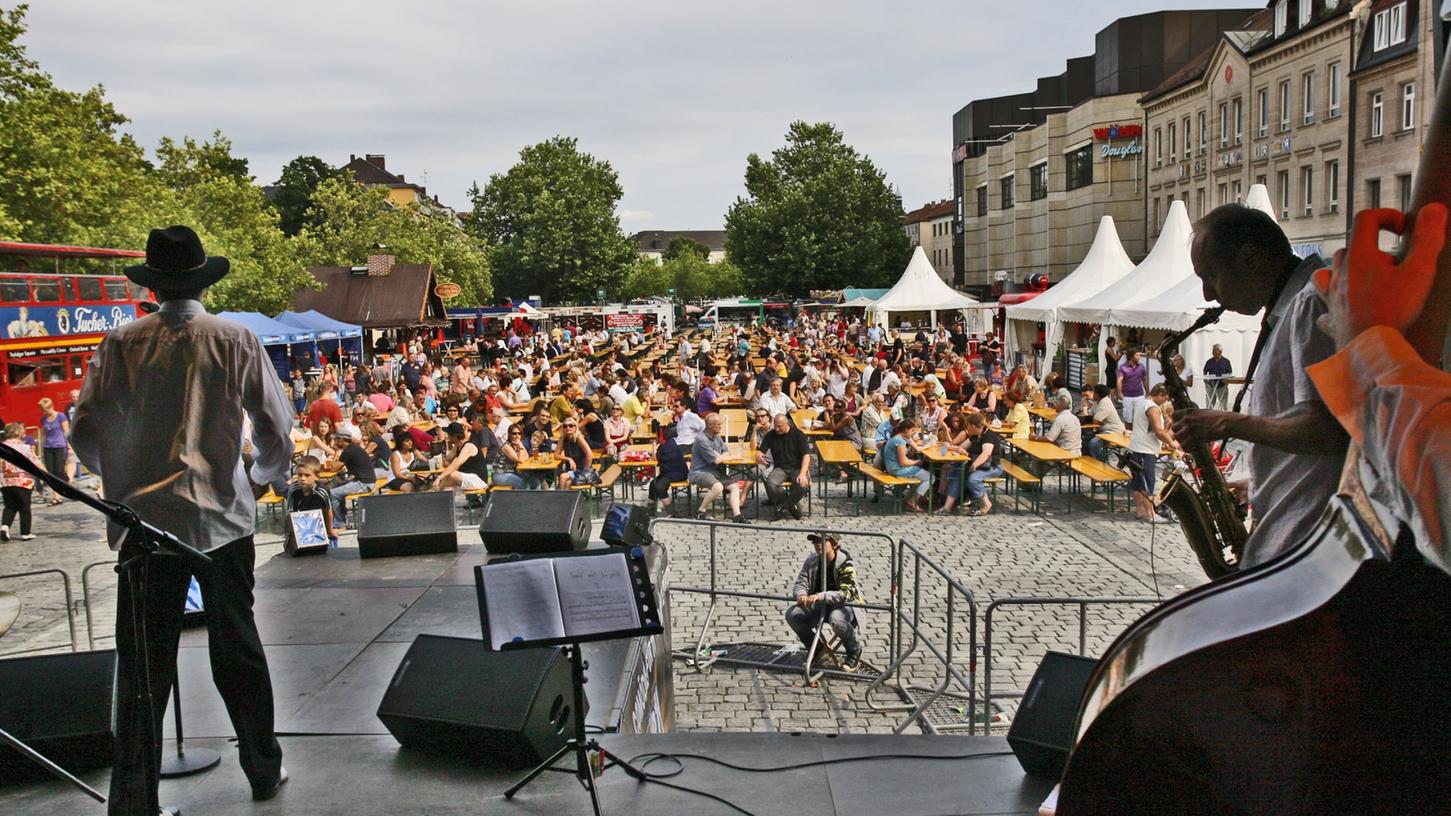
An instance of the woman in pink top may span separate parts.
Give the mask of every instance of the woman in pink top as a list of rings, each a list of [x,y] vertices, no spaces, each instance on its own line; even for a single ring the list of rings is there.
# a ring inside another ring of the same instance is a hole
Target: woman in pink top
[[[3,485],[0,490],[3,495],[4,507],[3,516],[0,520],[0,541],[10,541],[10,525],[19,515],[21,540],[30,540],[36,537],[31,532],[31,498],[35,483],[32,475],[6,461],[3,466]],[[4,427],[4,444],[21,453],[36,466],[41,466],[31,447],[24,442],[24,424],[14,421]]]

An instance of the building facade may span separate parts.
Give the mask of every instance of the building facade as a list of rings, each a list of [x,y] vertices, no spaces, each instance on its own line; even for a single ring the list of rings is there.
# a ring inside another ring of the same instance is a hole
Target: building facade
[[[417,206],[424,213],[449,217],[461,225],[456,212],[440,202],[436,196],[429,197],[426,187],[407,182],[403,174],[395,174],[387,170],[385,154],[367,154],[361,157],[350,154],[350,160],[342,169],[358,182],[369,187],[380,187],[386,189],[388,203],[395,207]]]
[[[1353,212],[1366,207],[1408,205],[1429,115],[1429,89],[1434,86],[1435,44],[1439,29],[1429,0],[1364,1],[1353,5],[1345,0],[1275,0],[1238,29],[1225,32],[1219,42],[1179,73],[1142,98],[1150,155],[1145,246],[1152,247],[1170,205],[1177,197],[1195,219],[1217,205],[1243,202],[1252,184],[1264,184],[1277,218],[1297,254],[1327,257],[1344,246]]]
[[[693,230],[681,231],[647,230],[635,233],[632,237],[641,255],[648,257],[659,263],[663,262],[663,257],[672,240],[678,237],[686,239],[705,245],[708,249],[707,259],[709,263],[717,263],[725,259],[725,230]]]
[[[1139,97],[1177,72],[1218,39],[1219,32],[1235,26],[1259,9],[1159,11],[1116,20],[1097,34],[1094,55],[1069,59],[1064,74],[1039,79],[1033,92],[973,101],[954,115],[955,285],[979,296],[992,296],[994,284],[1042,275],[1055,282],[1073,271],[1091,246],[1098,220],[1111,214],[1128,253],[1137,259],[1148,250],[1144,243],[1146,157]]]
[[[954,277],[954,254],[953,225],[955,209],[954,202],[949,199],[923,206],[906,214],[903,219],[904,229],[913,246],[921,246],[937,274],[950,285]]]

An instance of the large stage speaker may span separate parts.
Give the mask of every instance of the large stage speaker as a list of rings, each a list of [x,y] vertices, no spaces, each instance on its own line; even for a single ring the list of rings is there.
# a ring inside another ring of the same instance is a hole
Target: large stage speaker
[[[411,749],[477,761],[489,767],[527,767],[543,761],[564,745],[574,732],[574,712],[570,662],[559,648],[542,648],[494,653],[483,640],[418,635],[397,669],[376,714],[401,745]]]
[[[479,524],[480,538],[491,554],[559,552],[582,549],[587,545],[590,531],[586,497],[579,491],[550,491],[510,490],[490,494]]]
[[[1035,672],[1014,717],[1007,736],[1007,741],[1027,774],[1055,779],[1061,776],[1074,741],[1074,727],[1081,699],[1097,661],[1090,658],[1049,651]]]
[[[0,727],[72,773],[111,765],[114,739],[110,721],[115,667],[115,650],[0,659]],[[47,777],[47,771],[0,741],[0,780],[11,781]]]
[[[457,552],[457,528],[453,491],[426,491],[420,492],[365,496],[357,500],[355,516],[360,558],[369,558]]]

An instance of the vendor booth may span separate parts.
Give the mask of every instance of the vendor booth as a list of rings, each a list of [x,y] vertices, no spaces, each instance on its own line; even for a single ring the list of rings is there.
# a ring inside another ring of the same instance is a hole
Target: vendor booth
[[[260,339],[267,352],[280,379],[286,381],[294,367],[307,371],[317,367],[317,346],[315,333],[310,330],[280,322],[259,313],[251,312],[222,312],[217,316],[242,324]]]
[[[869,308],[871,319],[878,325],[895,328],[903,324],[909,324],[915,327],[929,326],[936,329],[939,313],[960,312],[976,305],[978,301],[953,289],[938,276],[921,246],[916,246],[906,268],[898,282]],[[950,322],[953,315],[943,315],[944,322]]]
[[[337,361],[337,353],[340,349],[354,361],[362,361],[362,330],[360,326],[346,323],[336,320],[313,310],[301,312],[284,311],[276,317],[277,322],[313,331],[320,350],[332,361]]]

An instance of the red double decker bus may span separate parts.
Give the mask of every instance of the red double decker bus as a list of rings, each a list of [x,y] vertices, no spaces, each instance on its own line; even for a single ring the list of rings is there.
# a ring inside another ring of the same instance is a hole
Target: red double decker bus
[[[41,414],[37,403],[48,396],[60,411],[69,407],[83,380],[91,355],[107,332],[140,317],[139,303],[151,300],[149,292],[119,274],[122,267],[136,263],[145,253],[125,250],[8,242],[0,242],[0,419],[37,425]]]

